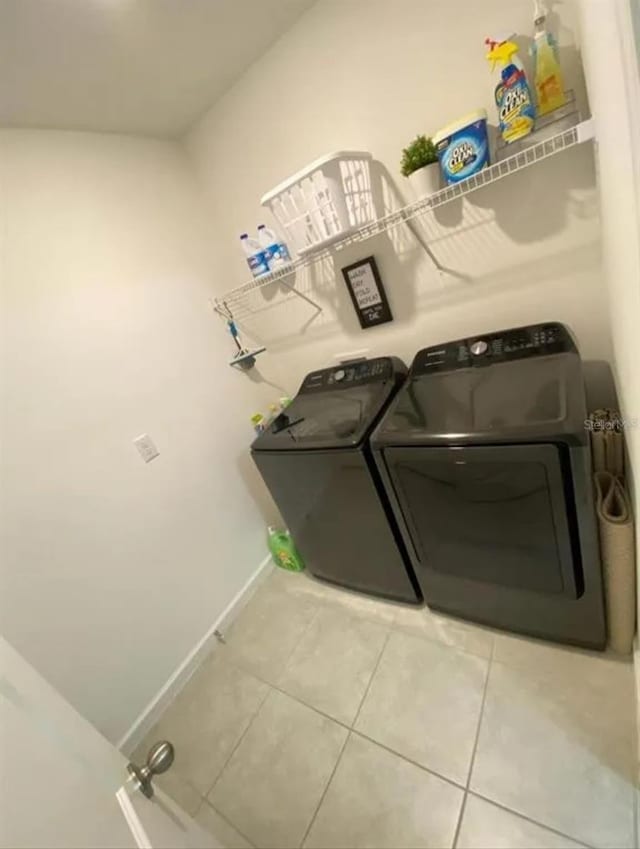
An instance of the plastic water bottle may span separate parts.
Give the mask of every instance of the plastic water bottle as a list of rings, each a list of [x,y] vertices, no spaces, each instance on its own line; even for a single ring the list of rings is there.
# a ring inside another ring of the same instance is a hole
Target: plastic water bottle
[[[286,244],[280,241],[275,233],[263,224],[258,226],[258,238],[260,246],[264,252],[267,264],[270,270],[274,270],[290,262],[291,258]]]
[[[253,276],[258,277],[268,273],[269,269],[264,250],[256,239],[251,238],[247,233],[243,233],[240,237],[243,251],[247,259],[248,264]]]

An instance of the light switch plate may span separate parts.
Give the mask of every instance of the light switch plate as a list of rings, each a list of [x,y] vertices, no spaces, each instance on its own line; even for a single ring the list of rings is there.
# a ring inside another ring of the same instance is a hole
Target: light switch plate
[[[154,442],[148,434],[142,434],[134,439],[133,443],[136,447],[145,463],[147,463],[159,456],[159,452]]]

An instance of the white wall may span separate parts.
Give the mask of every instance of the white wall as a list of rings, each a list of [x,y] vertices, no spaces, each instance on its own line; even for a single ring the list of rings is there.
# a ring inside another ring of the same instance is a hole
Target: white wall
[[[371,150],[379,164],[410,200],[409,190],[398,169],[401,149],[419,132],[428,133],[475,108],[485,107],[495,124],[491,71],[484,57],[484,36],[514,28],[526,50],[533,29],[531,0],[485,0],[476,16],[444,0],[349,0],[320,0],[221,98],[187,138],[187,147],[209,193],[211,230],[217,247],[214,286],[219,293],[247,278],[237,243],[238,233],[269,217],[259,206],[260,195],[313,159],[336,148]],[[247,321],[256,336],[281,356],[290,392],[307,370],[330,362],[335,353],[365,349],[380,353],[397,353],[409,360],[418,348],[444,340],[538,320],[561,319],[573,326],[586,359],[609,360],[611,350],[601,269],[598,209],[592,145],[588,143],[443,208],[423,223],[422,232],[440,263],[465,277],[438,274],[415,238],[404,229],[374,239],[298,274],[296,285],[322,303],[325,312],[307,326],[313,311],[292,301],[279,310],[274,287],[252,301],[259,312]],[[341,266],[373,253],[377,258],[396,320],[390,325],[361,332],[340,275]],[[576,36],[576,10],[571,2],[556,5],[550,22],[560,41],[563,66],[583,109],[587,108]],[[397,203],[386,176],[388,204]]]
[[[636,509],[640,490],[640,349],[638,324],[640,320],[640,117],[637,110],[640,99],[640,35],[632,29],[630,11],[636,4],[636,17],[640,20],[636,0],[583,0],[581,21],[585,48],[585,70],[597,125],[600,198],[603,215],[602,234],[614,353],[614,370],[623,417],[632,421],[625,433],[630,469],[629,482],[635,491]],[[640,547],[640,530],[636,522],[639,551]]]
[[[210,309],[211,230],[206,227],[195,182],[181,151],[173,144],[116,136],[17,130],[0,132],[2,367],[1,465],[3,521],[0,614],[4,636],[79,710],[114,742],[124,733],[261,562],[266,552],[259,492],[246,450],[251,434],[249,418],[260,400],[280,396],[280,388],[255,384],[226,365],[233,346]],[[131,442],[140,432],[148,432],[157,443],[161,456],[145,466]]]

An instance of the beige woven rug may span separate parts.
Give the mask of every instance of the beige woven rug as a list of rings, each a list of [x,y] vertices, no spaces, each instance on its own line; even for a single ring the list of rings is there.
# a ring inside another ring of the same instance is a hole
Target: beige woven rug
[[[622,430],[618,424],[619,414],[609,410],[599,410],[592,415],[591,420],[594,424],[591,434],[596,504],[600,535],[600,548],[603,566],[609,646],[613,651],[624,654],[631,653],[635,631],[636,617],[635,540],[633,514],[624,479],[624,440]]]

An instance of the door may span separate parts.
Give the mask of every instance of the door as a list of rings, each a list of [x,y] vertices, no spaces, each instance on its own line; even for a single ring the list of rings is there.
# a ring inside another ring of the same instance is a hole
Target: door
[[[127,762],[123,755],[61,697],[4,639],[0,638],[0,846],[5,847],[135,847],[217,847],[221,845],[160,791],[156,790],[152,799],[145,799],[132,778],[128,778]]]
[[[409,547],[417,558],[417,574],[428,602],[430,576],[438,582],[455,578],[548,594],[576,597],[577,541],[572,534],[571,507],[565,496],[560,449],[554,445],[534,445],[392,448],[384,449],[384,458],[396,492],[409,537]]]

